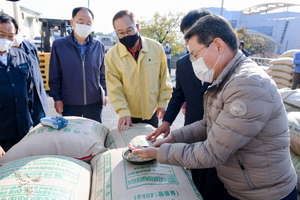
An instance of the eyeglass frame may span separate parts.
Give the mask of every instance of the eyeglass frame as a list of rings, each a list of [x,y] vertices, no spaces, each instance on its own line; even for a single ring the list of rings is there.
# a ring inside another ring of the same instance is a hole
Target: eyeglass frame
[[[125,37],[127,35],[134,35],[136,31],[136,27],[134,26],[135,27],[130,27],[124,32],[117,33],[116,31],[116,33],[118,37],[119,38],[120,38],[120,39]],[[120,37],[118,36],[120,35],[123,37]]]
[[[192,55],[192,53],[189,53],[189,58],[191,62],[194,62],[198,59],[196,59],[198,55],[198,53],[206,47],[207,48],[209,47],[205,46],[200,49],[201,50],[196,51],[196,53],[195,57],[193,54],[195,54],[194,51]],[[213,43],[211,41],[208,46],[209,46]]]

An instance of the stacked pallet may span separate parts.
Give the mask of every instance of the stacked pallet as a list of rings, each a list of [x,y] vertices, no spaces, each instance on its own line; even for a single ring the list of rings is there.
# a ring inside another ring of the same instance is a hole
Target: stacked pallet
[[[50,53],[40,53],[38,54],[40,61],[40,69],[42,76],[45,90],[48,91],[50,90],[50,88],[48,84],[49,80],[49,71],[50,57]]]

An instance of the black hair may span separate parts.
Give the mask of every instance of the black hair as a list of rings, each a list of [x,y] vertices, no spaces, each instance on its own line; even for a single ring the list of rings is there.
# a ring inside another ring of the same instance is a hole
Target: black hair
[[[92,19],[94,19],[94,15],[92,11],[88,8],[84,7],[77,7],[73,9],[72,14],[72,18],[74,18],[80,10],[84,9],[88,11],[92,16]]]
[[[14,26],[16,30],[16,34],[17,34],[18,28],[18,24],[16,20],[14,18],[7,14],[3,12],[0,12],[0,23],[13,23]]]
[[[209,10],[205,9],[200,9],[202,10],[197,9],[196,10],[192,10],[187,13],[183,18],[180,25],[180,30],[182,33],[187,29],[191,28],[195,23],[198,20],[202,17],[207,15],[211,15],[212,14]]]
[[[240,46],[241,44],[244,48],[244,41],[240,41],[239,44]]]
[[[236,35],[229,22],[224,18],[220,16],[216,15],[208,15],[199,19],[191,28],[186,34],[184,38],[188,41],[192,36],[197,35],[198,39],[197,40],[199,44],[204,44],[207,48],[215,38],[219,38],[223,40],[235,54],[238,50],[238,39]]]
[[[114,16],[112,21],[113,25],[114,28],[114,24],[115,20],[116,20],[125,16],[128,16],[134,24],[136,24],[135,15],[131,12],[127,10],[122,10],[118,12],[114,15]]]

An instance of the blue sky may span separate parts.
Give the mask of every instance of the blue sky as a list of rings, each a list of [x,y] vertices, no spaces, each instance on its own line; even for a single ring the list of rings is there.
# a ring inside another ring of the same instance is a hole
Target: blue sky
[[[149,19],[153,16],[156,11],[162,14],[166,13],[170,11],[175,12],[181,12],[186,13],[190,10],[205,7],[221,7],[222,3],[222,0],[208,0],[210,1],[190,0],[177,1],[171,0],[146,0],[148,1],[140,0],[50,0],[20,0],[19,4],[34,11],[41,13],[43,18],[66,19],[71,19],[71,15],[73,8],[80,6],[88,7],[88,1],[90,5],[90,8],[93,12],[95,16],[93,30],[97,32],[109,33],[113,31],[112,23],[112,19],[115,13],[121,10],[127,9],[135,13],[137,19],[141,17],[145,17]],[[275,2],[280,2],[300,4],[300,0],[252,0],[248,1],[242,0],[223,0],[223,7],[229,10],[236,10],[236,11],[244,9],[248,7],[264,3]],[[300,7],[296,7],[299,13]]]

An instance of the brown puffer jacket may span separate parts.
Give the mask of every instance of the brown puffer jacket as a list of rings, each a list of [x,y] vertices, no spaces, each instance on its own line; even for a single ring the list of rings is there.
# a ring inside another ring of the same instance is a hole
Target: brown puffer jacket
[[[231,195],[237,198],[251,200],[278,200],[283,198],[289,194],[296,186],[297,178],[294,168],[291,162],[289,146],[290,142],[286,112],[281,97],[273,80],[249,58],[247,58],[239,51],[231,62],[227,65],[214,83],[208,88],[204,98],[205,112],[203,120],[184,127],[171,133],[176,142],[175,144],[164,144],[160,147],[157,159],[161,163],[183,166],[190,168],[205,168],[216,167],[220,179],[225,185]]]

